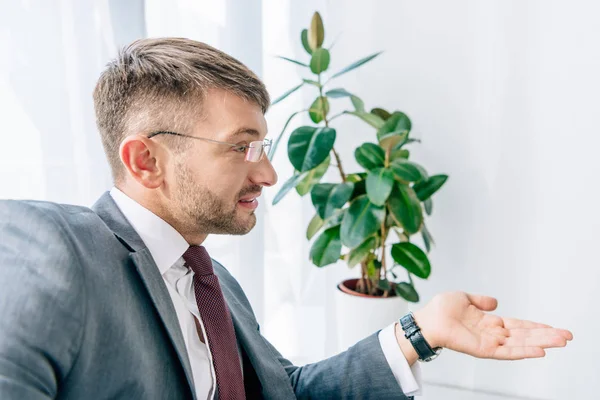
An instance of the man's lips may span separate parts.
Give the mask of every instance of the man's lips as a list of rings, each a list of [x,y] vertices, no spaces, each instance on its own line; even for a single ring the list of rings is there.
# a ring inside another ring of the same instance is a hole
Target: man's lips
[[[261,193],[256,193],[254,194],[249,194],[245,196],[241,197],[239,201],[246,202],[250,202],[254,200],[259,197],[260,197]]]

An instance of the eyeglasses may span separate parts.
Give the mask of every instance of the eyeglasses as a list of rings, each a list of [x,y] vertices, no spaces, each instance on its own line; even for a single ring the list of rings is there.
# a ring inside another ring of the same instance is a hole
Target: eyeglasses
[[[252,162],[258,162],[262,160],[265,153],[268,153],[272,144],[272,140],[268,139],[261,141],[253,141],[246,145],[241,145],[218,141],[210,139],[188,135],[167,131],[158,131],[148,135],[147,138],[152,138],[157,135],[164,134],[207,141],[224,145],[228,145],[238,152],[245,153],[245,161]]]

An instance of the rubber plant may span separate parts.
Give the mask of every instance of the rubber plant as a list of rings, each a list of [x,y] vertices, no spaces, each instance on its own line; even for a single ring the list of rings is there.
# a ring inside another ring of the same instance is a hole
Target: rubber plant
[[[404,112],[375,108],[368,111],[360,98],[347,90],[333,85],[335,79],[365,64],[379,56],[381,52],[367,56],[333,74],[329,74],[330,48],[323,47],[325,32],[321,15],[316,11],[308,29],[302,30],[300,37],[304,49],[310,59],[304,62],[281,56],[277,57],[301,66],[303,71],[313,73],[271,103],[275,105],[304,86],[312,87],[317,95],[309,108],[291,114],[273,145],[270,155],[271,160],[292,118],[307,112],[314,125],[300,126],[290,134],[287,145],[289,160],[296,171],[283,185],[273,200],[274,206],[294,188],[300,196],[310,195],[316,213],[308,225],[306,235],[308,240],[315,239],[310,250],[310,259],[319,268],[343,259],[351,267],[360,266],[360,276],[354,291],[373,296],[400,296],[410,302],[420,301],[413,277],[427,279],[432,271],[428,255],[434,241],[425,224],[425,217],[432,214],[432,196],[446,183],[447,175],[429,175],[425,168],[411,160],[409,147],[420,140],[411,136],[412,122]],[[354,157],[363,170],[346,174],[335,146],[337,132],[331,122],[342,116],[354,117],[369,125],[373,131],[372,140],[361,144],[354,150]],[[330,117],[330,102],[344,100],[353,108]],[[339,182],[320,182],[327,170],[334,166],[339,172]],[[410,241],[417,234],[421,235],[425,250]]]

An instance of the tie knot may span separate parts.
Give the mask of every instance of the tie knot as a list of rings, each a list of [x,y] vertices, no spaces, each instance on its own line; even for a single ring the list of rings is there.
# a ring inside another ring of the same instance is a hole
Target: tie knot
[[[187,266],[191,268],[194,274],[201,275],[209,275],[214,273],[211,259],[204,246],[190,246],[183,256]]]

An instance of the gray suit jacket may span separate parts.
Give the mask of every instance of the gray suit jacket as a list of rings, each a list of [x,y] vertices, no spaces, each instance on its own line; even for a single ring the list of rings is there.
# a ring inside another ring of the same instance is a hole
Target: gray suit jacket
[[[107,192],[92,208],[33,201],[0,201],[0,398],[4,400],[45,399],[195,399],[190,364],[174,308],[164,282],[147,248]],[[248,394],[248,398],[283,399],[304,398],[406,399],[388,366],[375,334],[361,341],[344,353],[314,364],[298,367],[287,360],[262,336],[250,305],[240,286],[224,267],[213,261],[226,300],[231,312],[238,341],[244,356],[245,377],[255,376],[258,393]]]

